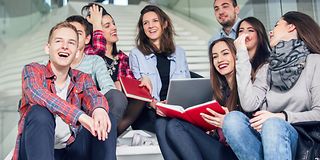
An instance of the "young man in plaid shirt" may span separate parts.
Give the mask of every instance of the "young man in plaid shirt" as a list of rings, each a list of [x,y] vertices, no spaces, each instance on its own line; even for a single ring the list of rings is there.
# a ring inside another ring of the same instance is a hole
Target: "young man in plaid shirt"
[[[37,159],[46,159],[50,160],[57,159],[109,159],[116,159],[115,151],[116,147],[116,129],[113,116],[108,113],[109,107],[106,99],[96,88],[93,81],[89,75],[76,70],[71,69],[70,66],[75,57],[78,46],[78,36],[76,28],[72,25],[66,22],[62,22],[53,27],[50,32],[46,50],[49,54],[49,61],[47,65],[41,65],[37,63],[32,63],[25,66],[22,75],[22,102],[19,110],[21,117],[18,128],[18,134],[15,151],[13,159]]]

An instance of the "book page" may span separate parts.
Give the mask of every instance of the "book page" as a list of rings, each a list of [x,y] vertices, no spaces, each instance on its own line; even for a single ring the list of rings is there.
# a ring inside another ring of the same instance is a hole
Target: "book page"
[[[209,106],[207,105],[217,103],[216,100],[211,101],[207,102],[204,103],[189,107],[186,109],[184,110],[186,111],[190,110],[204,106]]]
[[[157,106],[159,106],[170,109],[170,110],[174,110],[182,113],[184,112],[184,108],[180,106],[176,105],[173,105],[161,103],[157,103]]]

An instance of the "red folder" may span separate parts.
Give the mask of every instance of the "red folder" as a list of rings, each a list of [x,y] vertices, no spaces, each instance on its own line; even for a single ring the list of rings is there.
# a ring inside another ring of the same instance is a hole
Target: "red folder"
[[[127,97],[136,99],[148,102],[151,102],[153,98],[150,93],[148,89],[145,86],[141,87],[139,86],[141,82],[138,80],[126,77],[120,77],[120,82],[122,86],[124,92]]]
[[[182,119],[191,123],[201,128],[206,131],[210,131],[217,128],[217,127],[208,123],[204,120],[200,114],[200,113],[204,113],[209,115],[213,115],[208,111],[207,112],[206,108],[209,108],[220,114],[225,114],[225,112],[217,101],[214,100],[184,109],[182,106],[166,104],[158,102],[156,105],[167,117],[176,118]]]

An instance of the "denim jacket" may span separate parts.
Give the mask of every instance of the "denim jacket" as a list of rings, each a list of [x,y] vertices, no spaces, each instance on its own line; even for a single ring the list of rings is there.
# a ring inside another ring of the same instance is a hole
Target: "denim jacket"
[[[145,55],[138,49],[134,47],[129,55],[129,61],[130,67],[136,79],[140,79],[142,76],[146,76],[151,79],[152,87],[152,95],[155,99],[160,100],[159,96],[162,85],[159,73],[157,69],[157,58],[155,54]],[[177,46],[176,47],[176,52],[171,55],[167,58],[170,60],[170,79],[175,79],[190,78],[190,74],[185,54],[185,51],[181,48]]]

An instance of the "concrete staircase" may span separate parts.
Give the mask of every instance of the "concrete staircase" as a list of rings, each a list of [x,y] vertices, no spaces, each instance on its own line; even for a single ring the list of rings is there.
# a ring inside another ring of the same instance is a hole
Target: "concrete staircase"
[[[34,27],[30,32],[22,36],[13,43],[8,45],[5,50],[0,55],[0,118],[0,159],[4,158],[14,146],[17,129],[17,124],[19,117],[17,110],[17,103],[21,95],[21,72],[24,65],[33,62],[40,62],[46,60],[47,56],[44,51],[44,46],[46,43],[49,30],[55,24],[63,20],[70,15],[79,14],[81,7],[86,3],[78,2],[71,2],[65,7],[53,10],[50,14],[39,20],[39,24]],[[207,40],[212,36],[187,20],[176,13],[172,13],[171,11],[164,9],[172,19],[177,33],[175,40],[176,44],[185,49],[190,70],[209,78],[209,67],[207,55]],[[130,50],[134,47],[134,41],[136,34],[136,25],[139,17],[140,11],[144,6],[143,2],[141,5],[117,6],[106,5],[105,7],[108,12],[112,14],[117,24],[119,37],[118,48],[129,54]]]

